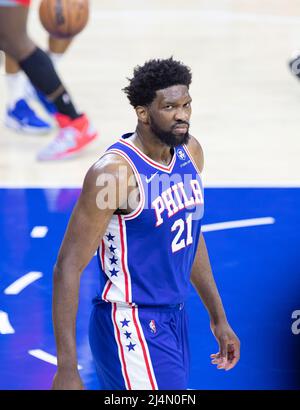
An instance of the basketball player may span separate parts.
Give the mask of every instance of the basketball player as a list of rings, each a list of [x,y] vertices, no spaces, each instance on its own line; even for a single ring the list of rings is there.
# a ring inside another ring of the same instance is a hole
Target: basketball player
[[[58,369],[53,382],[53,389],[82,389],[83,385],[77,369],[76,334],[76,317],[81,273],[98,248],[100,286],[91,315],[89,335],[91,348],[102,389],[184,389],[188,387],[189,357],[187,315],[184,304],[189,292],[189,282],[191,281],[209,312],[211,329],[219,344],[219,352],[210,356],[219,369],[230,370],[237,364],[240,354],[240,342],[228,323],[213,276],[201,227],[204,206],[201,173],[203,169],[203,151],[197,140],[189,134],[191,103],[189,88],[191,81],[190,69],[172,58],[163,60],[152,60],[136,68],[128,86],[124,90],[137,114],[137,126],[134,133],[126,134],[110,147],[87,173],[81,194],[71,217],[54,270],[53,318],[58,358]]]
[[[30,4],[30,0],[0,0],[0,49],[16,60],[22,69],[29,78],[32,84],[46,96],[55,106],[57,110],[56,119],[60,127],[60,131],[58,135],[49,145],[38,154],[38,160],[57,160],[65,158],[78,152],[96,138],[97,134],[91,125],[86,115],[78,112],[75,108],[69,94],[63,85],[54,68],[52,61],[46,53],[36,46],[28,35],[26,27],[28,15],[28,8]]]

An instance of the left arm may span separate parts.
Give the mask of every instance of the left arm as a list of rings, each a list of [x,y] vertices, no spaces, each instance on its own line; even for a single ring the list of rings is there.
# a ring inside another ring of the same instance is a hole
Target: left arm
[[[202,232],[201,234],[191,274],[191,281],[205,306],[210,317],[210,327],[219,345],[219,352],[211,355],[212,363],[217,365],[218,369],[230,370],[236,365],[240,357],[240,344],[239,340],[231,328],[227,320],[223,305],[213,275],[206,245]],[[204,160],[202,148],[198,141],[193,137],[191,137],[188,147],[193,157],[200,172],[203,170]]]
[[[212,363],[217,365],[218,370],[219,369],[231,370],[237,363],[240,356],[240,342],[228,323],[222,302],[214,279],[203,234],[201,234],[191,274],[191,281],[205,306],[210,316],[210,327],[219,345],[219,352],[211,355]]]

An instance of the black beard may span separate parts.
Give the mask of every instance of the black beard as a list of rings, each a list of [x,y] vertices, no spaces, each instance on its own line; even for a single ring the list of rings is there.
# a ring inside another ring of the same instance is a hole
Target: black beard
[[[178,136],[178,135],[172,133],[172,131],[165,131],[158,127],[156,123],[151,118],[151,124],[150,126],[151,130],[160,141],[166,145],[172,148],[183,144],[187,144],[190,138],[190,136],[188,131],[184,134],[182,136]],[[179,123],[175,124],[177,125],[184,124],[187,124],[183,122]]]

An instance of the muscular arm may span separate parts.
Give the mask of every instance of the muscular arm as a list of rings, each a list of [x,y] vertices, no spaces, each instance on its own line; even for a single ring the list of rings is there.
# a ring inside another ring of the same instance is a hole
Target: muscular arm
[[[191,274],[191,281],[205,306],[210,317],[210,323],[212,331],[219,344],[220,351],[218,353],[211,355],[212,363],[217,365],[218,369],[222,369],[229,370],[235,366],[239,359],[240,353],[240,342],[228,323],[222,302],[213,275],[206,245],[203,234],[201,233],[197,250]],[[203,152],[201,146],[195,138],[192,138],[188,147],[193,157],[200,172],[203,170]]]
[[[226,316],[218,290],[214,279],[207,250],[205,241],[202,232],[201,234],[197,250],[194,263],[192,269],[191,277],[191,281],[196,290],[204,304],[209,314],[211,322],[215,324],[227,321]]]
[[[201,234],[191,274],[191,281],[207,309],[212,321],[216,323],[226,319],[226,317],[218,290],[217,289],[213,276],[205,241],[202,232]],[[198,141],[192,136],[188,146],[188,147],[199,170],[201,173],[203,171],[204,161],[203,151]]]
[[[127,186],[127,175],[119,175],[119,165],[127,166],[122,158],[110,154],[98,161],[87,173],[83,186],[82,192],[72,214],[63,240],[54,269],[53,284],[53,322],[56,341],[58,360],[58,371],[54,378],[53,389],[78,389],[83,387],[77,370],[76,335],[76,320],[80,282],[82,272],[93,256],[115,210],[126,202],[126,192],[119,194],[119,184]],[[104,209],[99,204],[99,192],[101,195],[101,188],[99,184],[99,178],[103,178],[104,174],[109,176],[109,180],[114,181],[109,189],[109,184],[105,185],[106,192],[113,200],[111,206]]]

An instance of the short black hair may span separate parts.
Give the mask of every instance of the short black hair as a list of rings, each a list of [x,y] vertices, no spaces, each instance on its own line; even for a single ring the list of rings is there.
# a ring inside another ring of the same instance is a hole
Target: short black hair
[[[166,59],[153,59],[148,61],[142,66],[136,66],[134,69],[134,74],[133,78],[129,79],[129,85],[123,89],[133,107],[150,105],[156,97],[156,91],[167,88],[174,85],[186,85],[189,89],[192,79],[192,74],[190,68],[183,64],[182,62],[174,60],[173,57]]]

